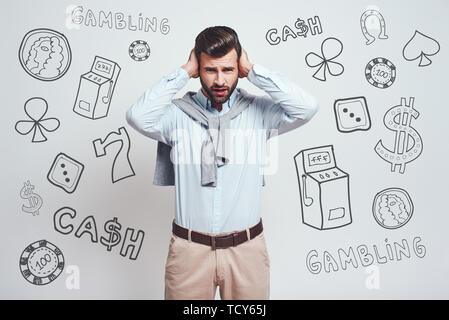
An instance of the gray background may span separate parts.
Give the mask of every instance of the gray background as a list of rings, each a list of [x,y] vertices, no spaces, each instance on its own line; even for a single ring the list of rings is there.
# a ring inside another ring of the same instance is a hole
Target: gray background
[[[279,137],[279,164],[276,174],[267,176],[263,195],[262,214],[271,262],[271,299],[355,299],[449,298],[449,271],[447,191],[448,173],[447,120],[448,22],[446,1],[228,1],[222,2],[200,1],[115,1],[16,1],[2,2],[1,98],[2,105],[1,130],[2,169],[1,178],[1,233],[0,298],[55,298],[68,299],[113,298],[162,299],[164,290],[164,268],[174,210],[174,188],[152,186],[155,161],[156,142],[137,133],[125,122],[125,112],[150,85],[186,61],[196,35],[207,26],[228,25],[236,30],[251,61],[279,71],[318,98],[321,108],[313,120],[305,126]],[[302,149],[334,144],[337,166],[350,174],[350,188],[353,223],[343,228],[319,231],[304,225],[301,220],[301,208],[293,156]],[[360,265],[335,272],[313,274],[306,268],[306,257],[309,250],[328,251],[337,259],[337,250],[361,245],[376,246],[385,252],[385,238],[391,243],[406,239],[411,247],[414,237],[420,237],[427,253],[423,259],[412,253],[410,259],[389,261],[374,268],[379,284],[375,289],[366,284],[374,272]],[[59,81],[45,82],[32,78],[20,66],[17,53],[22,39],[27,32],[37,28],[48,28],[61,32],[68,38],[72,51],[72,63],[67,73]],[[388,109],[400,103],[400,98],[415,96],[415,107],[421,115],[411,123],[422,137],[424,146],[422,156],[408,164],[404,174],[390,172],[390,165],[375,154],[374,146],[380,138],[390,148],[393,133],[384,127],[382,119]],[[88,237],[76,238],[73,233],[66,235],[56,232],[53,226],[53,214],[64,205],[76,209],[75,229],[89,214],[95,217],[99,236],[104,236],[103,224],[116,216],[122,225],[122,232],[129,227],[146,232],[140,256],[134,261],[120,256],[118,246],[109,251],[99,243],[92,243]],[[95,54],[117,62],[122,68],[111,103],[108,117],[94,121],[79,116],[72,111],[80,76],[90,69]],[[69,16],[66,10],[71,5],[81,5],[86,10],[120,12],[137,19],[138,15],[168,19],[169,33],[120,30],[80,25],[78,29],[68,28],[66,22]],[[23,278],[18,267],[19,258],[26,245],[44,238],[62,249],[66,264],[64,271],[54,282],[44,286],[34,286]],[[380,227],[374,220],[371,208],[374,194],[390,186],[406,189],[414,201],[415,211],[410,221],[402,228],[391,230]],[[103,158],[96,158],[91,142],[122,126],[127,128],[132,144],[130,158],[136,175],[113,184],[110,175],[113,151]],[[25,119],[23,105],[31,96],[47,99],[49,109],[46,116],[59,118],[61,125],[57,131],[46,134],[48,142],[31,144],[31,135],[21,136],[13,129],[17,121]],[[337,131],[333,109],[335,99],[365,95],[373,122],[370,130],[343,134]],[[311,51],[319,53],[321,42],[328,37],[336,37],[345,45],[339,60],[345,67],[344,74],[321,82],[311,78],[315,70],[305,65],[304,56]],[[60,151],[73,156],[86,166],[76,192],[69,194],[49,183],[45,177],[54,158]],[[409,62],[402,57],[402,49],[416,29],[440,42],[441,49],[430,66],[420,68],[417,61]],[[305,19],[320,16],[323,34],[288,39],[273,47],[264,39],[269,28],[293,27],[297,18]],[[378,56],[386,57],[397,66],[397,80],[389,89],[379,89],[372,86],[364,79],[364,69],[368,61]],[[360,15],[373,5],[384,15],[389,39],[366,45],[359,24]],[[29,179],[44,202],[38,216],[24,213],[20,208],[27,202],[20,198],[20,188]],[[140,39],[147,41],[152,49],[148,61],[136,62],[128,56],[129,43]],[[68,265],[77,265],[80,271],[80,289],[69,290],[66,285]],[[239,81],[239,86],[255,94],[264,94],[245,79]],[[198,79],[190,81],[177,97],[189,90],[197,90],[200,84]]]

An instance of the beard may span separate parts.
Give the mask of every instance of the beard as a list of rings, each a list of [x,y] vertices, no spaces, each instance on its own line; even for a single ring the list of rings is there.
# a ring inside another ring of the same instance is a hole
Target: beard
[[[221,104],[225,103],[229,98],[232,94],[236,87],[238,82],[238,77],[236,80],[233,84],[231,88],[230,88],[226,86],[219,87],[214,85],[210,87],[207,87],[200,77],[200,80],[202,87],[206,92],[209,98],[214,105]],[[227,89],[227,94],[224,96],[219,96],[214,93],[213,89]]]

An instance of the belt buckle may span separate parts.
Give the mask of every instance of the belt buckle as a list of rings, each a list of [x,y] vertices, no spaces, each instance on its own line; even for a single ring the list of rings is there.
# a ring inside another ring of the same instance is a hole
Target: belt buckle
[[[217,247],[215,242],[217,238],[218,239],[224,239],[231,238],[232,236],[233,241],[232,246],[235,246],[235,237],[236,237],[238,233],[230,233],[232,234],[221,236],[211,236],[212,248],[212,250],[216,250],[218,248],[227,248],[225,247]]]

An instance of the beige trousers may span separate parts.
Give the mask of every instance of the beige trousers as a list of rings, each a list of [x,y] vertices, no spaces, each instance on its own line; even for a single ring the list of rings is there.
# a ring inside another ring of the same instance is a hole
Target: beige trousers
[[[193,299],[210,300],[215,299],[216,289],[218,285],[221,299],[227,300],[234,299],[245,299],[264,300],[269,298],[270,264],[264,234],[263,233],[237,246],[214,250],[209,246],[194,242],[172,235],[170,241],[168,255],[165,268],[165,299],[195,300]],[[217,235],[225,235],[230,233],[221,233]]]

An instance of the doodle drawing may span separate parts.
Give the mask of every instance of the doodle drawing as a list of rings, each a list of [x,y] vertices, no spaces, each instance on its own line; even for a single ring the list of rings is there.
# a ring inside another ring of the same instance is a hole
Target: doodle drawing
[[[308,66],[313,68],[317,67],[316,71],[313,75],[314,78],[321,81],[326,81],[326,74],[328,73],[333,76],[337,76],[341,75],[344,71],[344,66],[340,63],[333,60],[341,55],[343,49],[343,45],[341,41],[335,38],[331,37],[324,40],[321,45],[321,55],[311,52],[306,55],[305,59]]]
[[[392,62],[385,58],[379,57],[373,59],[366,65],[365,70],[365,76],[368,82],[375,87],[383,89],[390,87],[394,82],[396,78],[396,68]]]
[[[28,180],[23,186],[20,191],[20,197],[23,199],[28,200],[28,202],[29,206],[25,205],[22,205],[22,211],[28,213],[32,213],[33,216],[38,215],[39,215],[39,211],[42,206],[43,202],[42,197],[36,193],[34,192],[35,186],[31,184],[29,180]]]
[[[118,150],[113,162],[111,175],[113,184],[114,183],[121,180],[135,175],[135,173],[130,162],[129,157],[129,153],[131,145],[128,133],[124,127],[120,127],[118,132],[112,132],[107,135],[105,139],[97,139],[93,141],[94,150],[95,150],[96,157],[101,157],[106,155],[106,150],[108,146],[115,143],[120,144],[120,148]]]
[[[42,28],[29,31],[22,40],[19,51],[19,60],[24,70],[31,76],[39,80],[46,81],[53,81],[62,77],[69,69],[71,62],[71,50],[67,38],[62,34],[54,30]]]
[[[20,256],[19,267],[23,277],[32,284],[37,285],[46,285],[54,281],[62,272],[64,268],[64,257],[60,249],[51,243],[45,240],[39,240],[27,246]]]
[[[48,105],[46,100],[42,98],[38,97],[33,97],[25,102],[24,109],[26,114],[30,120],[21,120],[15,123],[15,129],[19,134],[24,135],[28,134],[33,131],[32,143],[48,141],[43,131],[51,132],[55,131],[59,128],[60,124],[59,120],[55,118],[43,118],[46,114],[48,109]]]
[[[384,114],[384,124],[387,128],[395,133],[393,150],[388,149],[383,145],[382,140],[379,140],[375,147],[375,152],[385,161],[391,163],[391,172],[396,172],[399,167],[399,173],[403,174],[405,172],[406,164],[413,161],[421,155],[423,148],[422,140],[418,132],[412,127],[411,123],[412,119],[417,119],[419,116],[419,112],[414,109],[414,97],[410,97],[408,105],[406,102],[406,98],[402,97],[401,100],[401,104],[391,108]]]
[[[376,222],[381,226],[387,229],[396,229],[401,227],[407,223],[412,216],[414,207],[408,192],[400,188],[388,188],[376,194],[373,201],[372,211]]]
[[[302,220],[304,224],[319,230],[333,229],[345,226],[352,222],[349,188],[349,174],[338,168],[336,163],[332,144],[303,150],[297,153],[294,158],[297,174],[301,204],[302,214]]]
[[[352,98],[337,99],[334,104],[334,110],[337,126],[338,131],[345,133],[346,132],[351,132],[359,130],[364,131],[369,130],[371,126],[371,122],[366,100],[365,97],[350,97]]]
[[[419,59],[419,67],[429,66],[432,62],[429,57],[437,54],[440,50],[440,44],[434,39],[416,30],[411,39],[407,42],[403,49],[402,53],[404,58],[408,61],[413,61]]]
[[[78,185],[81,175],[84,169],[84,165],[78,161],[74,159],[63,153],[59,153],[55,158],[53,163],[47,175],[47,178],[49,182],[58,187],[59,187],[68,193],[73,193],[76,189]]]
[[[121,69],[117,63],[101,57],[96,56],[90,71],[82,75],[80,79],[78,90],[73,110],[76,113],[84,117],[96,120],[107,116],[112,97],[119,74]]]
[[[360,22],[361,29],[363,34],[367,41],[365,45],[369,45],[375,41],[376,37],[369,32],[369,27],[367,27],[367,20],[374,17],[379,21],[380,29],[380,33],[378,34],[378,38],[381,39],[388,39],[388,36],[386,34],[386,28],[385,21],[382,15],[379,11],[372,9],[371,10],[367,10],[361,15]]]

